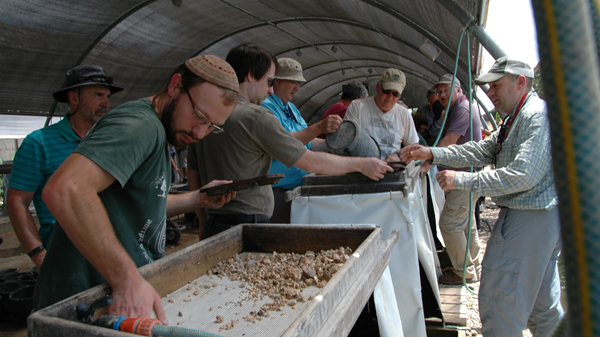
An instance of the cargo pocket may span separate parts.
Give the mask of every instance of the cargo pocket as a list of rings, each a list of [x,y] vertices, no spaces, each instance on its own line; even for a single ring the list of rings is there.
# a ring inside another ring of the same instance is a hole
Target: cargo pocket
[[[444,207],[443,211],[440,218],[440,222],[444,222],[450,224],[462,224],[467,217],[469,209],[469,207],[461,205],[447,203]]]
[[[518,289],[518,281],[520,273],[520,266],[521,260],[491,255],[486,255],[482,264],[484,269],[482,277],[482,284],[485,283],[488,300],[514,303]]]

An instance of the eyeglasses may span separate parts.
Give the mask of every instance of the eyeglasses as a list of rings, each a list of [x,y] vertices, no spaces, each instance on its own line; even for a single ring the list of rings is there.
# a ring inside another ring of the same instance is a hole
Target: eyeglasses
[[[446,88],[446,89],[438,91],[437,90],[437,95],[440,96],[443,94],[448,94],[450,91],[450,89]]]
[[[207,125],[210,127],[214,128],[213,133],[220,133],[224,132],[223,126],[221,125],[217,125],[209,122],[207,118],[201,111],[197,109],[193,100],[189,92],[187,92],[187,94],[192,104],[193,110],[193,115],[196,119],[201,125]]]
[[[268,75],[266,75],[268,79],[268,81],[269,87],[273,87],[275,83],[275,82],[277,79],[276,77],[272,77]]]
[[[400,93],[396,91],[391,91],[391,89],[389,90],[382,89],[382,93],[386,95],[392,94],[395,97],[400,97]]]

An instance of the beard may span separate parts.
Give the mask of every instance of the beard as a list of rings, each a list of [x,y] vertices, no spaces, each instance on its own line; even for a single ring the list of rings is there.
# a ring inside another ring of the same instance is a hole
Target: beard
[[[167,142],[172,145],[179,149],[185,148],[186,144],[180,144],[177,138],[177,132],[173,126],[173,117],[175,109],[178,103],[179,99],[175,100],[171,100],[165,107],[162,112],[161,117],[161,122],[164,128],[166,136]]]

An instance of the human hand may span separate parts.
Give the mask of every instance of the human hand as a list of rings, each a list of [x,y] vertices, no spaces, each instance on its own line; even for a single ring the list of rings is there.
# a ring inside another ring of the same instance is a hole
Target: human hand
[[[343,121],[341,117],[337,115],[329,115],[324,119],[319,122],[320,124],[321,134],[326,134],[335,132]]]
[[[180,169],[179,168],[175,168],[176,172],[179,173],[180,173]]]
[[[41,269],[41,266],[46,254],[47,250],[45,249],[43,250],[32,257],[31,258],[31,259],[34,263],[38,269]]]
[[[392,172],[394,171],[386,162],[374,157],[370,157],[368,158],[357,158],[361,160],[361,164],[360,172],[366,176],[376,181],[383,178],[386,172]]]
[[[429,164],[429,163],[425,161],[420,164],[420,168],[421,172],[425,173],[433,167],[434,165]]]
[[[113,302],[109,305],[108,312],[110,315],[123,316],[135,318],[149,318],[153,309],[157,318],[161,321],[163,325],[167,325],[166,316],[161,302],[161,298],[151,285],[138,273],[140,279],[134,282],[128,281],[120,285],[112,287],[112,292]]]
[[[202,207],[212,209],[217,209],[221,207],[225,204],[229,202],[230,200],[236,196],[236,192],[234,191],[227,194],[215,196],[209,196],[204,193],[199,193],[199,206],[197,207]],[[210,182],[201,188],[206,188],[213,187],[225,184],[232,183],[232,181],[226,180],[215,180]]]
[[[413,160],[429,160],[433,158],[431,151],[429,147],[422,146],[422,145],[415,144],[413,145],[409,145],[405,147],[400,150],[400,160],[407,163]]]
[[[387,156],[385,159],[386,162],[396,162],[400,161],[400,157],[399,157],[398,153],[394,152]]]
[[[436,178],[441,188],[445,191],[454,190],[456,189],[455,182],[455,177],[456,171],[448,170],[443,170],[445,171],[441,171],[436,174]]]

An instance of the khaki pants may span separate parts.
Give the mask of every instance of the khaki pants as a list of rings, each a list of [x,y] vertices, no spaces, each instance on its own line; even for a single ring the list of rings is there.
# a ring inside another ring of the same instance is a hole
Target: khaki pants
[[[562,245],[558,209],[547,210],[518,210],[502,208],[487,247],[483,261],[483,267],[479,297],[479,305],[483,337],[509,337],[522,335],[522,330],[528,327],[534,337],[550,336],[565,315],[560,302],[561,289],[557,261]]]
[[[445,193],[446,199],[444,207],[440,217],[439,225],[445,244],[447,252],[456,274],[462,277],[467,241],[469,214],[470,191],[451,190]],[[481,268],[479,257],[480,246],[476,224],[473,218],[473,212],[471,212],[471,238],[469,244],[469,258],[467,262],[467,271],[465,277],[468,280],[472,279],[477,276]],[[474,205],[479,196],[474,193],[472,199]]]

